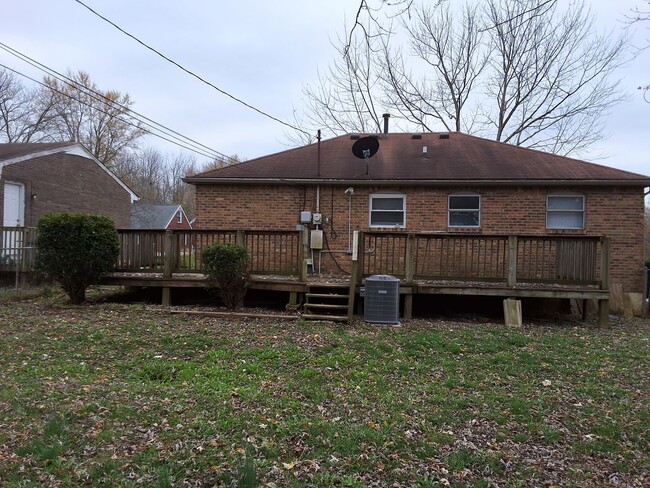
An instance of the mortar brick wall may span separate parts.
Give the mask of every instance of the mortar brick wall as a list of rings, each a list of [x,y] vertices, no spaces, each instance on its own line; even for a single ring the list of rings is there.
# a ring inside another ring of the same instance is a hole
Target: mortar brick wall
[[[128,228],[130,224],[130,211],[131,201],[129,193],[93,161],[85,157],[62,153],[52,155],[12,164],[3,168],[0,183],[0,216],[3,212],[4,194],[4,182],[8,181],[23,184],[25,188],[25,226],[35,226],[42,215],[55,211],[65,211],[97,214],[109,216],[118,228]]]
[[[398,230],[412,232],[465,232],[469,234],[570,235],[609,236],[612,243],[611,282],[622,284],[625,292],[642,293],[644,208],[643,189],[639,187],[470,187],[395,187],[356,186],[351,201],[351,230],[369,230],[369,194],[394,192],[406,195],[406,228]],[[196,199],[197,217],[195,229],[264,229],[293,230],[299,222],[299,215],[302,210],[316,211],[316,186],[214,185],[197,185]],[[349,197],[344,192],[347,186],[320,186],[320,212],[331,222],[322,226],[330,249],[338,252],[348,250],[348,211]],[[547,195],[585,195],[585,230],[546,230],[546,201]],[[447,227],[448,195],[460,193],[477,194],[481,196],[481,228],[465,228]],[[333,262],[329,253],[323,256],[323,271],[338,272],[338,266],[349,271],[349,258],[342,252],[333,254],[338,264]]]

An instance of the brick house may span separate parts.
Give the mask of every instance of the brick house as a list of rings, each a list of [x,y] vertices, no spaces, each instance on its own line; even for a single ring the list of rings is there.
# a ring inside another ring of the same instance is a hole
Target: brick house
[[[138,199],[137,195],[104,165],[95,158],[79,143],[21,143],[0,144],[0,212],[3,216],[3,227],[35,226],[42,215],[54,211],[70,211],[106,215],[114,221],[117,227],[128,227],[130,222],[131,204]]]
[[[353,156],[352,146],[362,135],[346,135],[188,177],[184,180],[196,186],[196,229],[295,229],[307,211],[320,216],[318,227],[324,231],[322,270],[328,272],[346,271],[351,232],[355,230],[398,230],[408,232],[458,233],[470,235],[606,236],[611,239],[611,289],[619,289],[639,303],[643,288],[643,267],[644,191],[650,184],[650,177],[591,163],[458,133],[384,133],[376,136],[380,147],[375,155],[365,160]]]
[[[193,228],[182,206],[178,204],[140,204],[136,203],[131,206],[131,218],[130,229],[163,230],[188,230]]]

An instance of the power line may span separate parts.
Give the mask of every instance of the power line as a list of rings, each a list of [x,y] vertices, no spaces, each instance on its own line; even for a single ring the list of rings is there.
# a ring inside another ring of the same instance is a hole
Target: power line
[[[282,120],[252,105],[229,93],[213,84],[192,71],[183,66],[128,32],[90,7],[80,0],[74,0],[98,17],[108,23],[121,32],[134,40],[143,46],[190,75],[224,95],[254,111],[292,129],[303,133],[310,136],[308,132]]]
[[[151,135],[167,141],[178,146],[209,158],[216,159],[214,155],[206,154],[196,149],[175,141],[137,125],[130,121],[109,113],[94,106],[93,108],[104,114],[111,116],[124,123],[142,130]],[[19,71],[0,63],[0,67],[8,70],[50,90],[67,97],[85,106],[91,107],[88,103],[69,94],[56,89]],[[245,163],[247,161],[239,161],[218,151],[213,150],[219,155],[232,163],[237,164]],[[259,176],[258,172],[251,169],[242,164],[239,169],[253,176]],[[301,186],[296,183],[283,178],[278,178],[278,180],[295,187]],[[140,120],[135,117],[136,120]]]
[[[126,124],[144,131],[149,134],[160,138],[178,146],[196,153],[209,158],[214,158],[214,156],[201,152],[198,150],[167,138],[160,134],[158,134],[140,126],[130,121],[109,113],[97,107],[92,107],[95,109],[103,114],[111,116],[120,121]],[[56,89],[19,71],[0,63],[0,67],[4,68],[46,88],[69,98],[87,107],[91,107],[88,103],[69,94]]]
[[[224,154],[178,132],[128,107],[113,100],[106,98],[105,95],[92,89],[65,75],[43,64],[13,48],[1,42],[0,43],[0,48],[11,54],[30,65],[59,80],[65,83],[64,78],[69,84],[73,84],[77,90],[85,92],[94,99],[120,108],[125,111],[129,112],[133,118],[155,130],[162,132],[168,136],[179,141],[183,144],[183,148],[191,150],[187,145],[193,146],[195,148],[200,150],[197,153],[211,158],[222,157],[233,160]],[[212,154],[205,154],[206,151]],[[89,95],[93,94],[97,96]]]
[[[1,42],[0,43],[0,48],[20,59],[25,62],[62,82],[65,82],[59,76],[63,77],[70,82],[76,84],[75,88],[80,92],[86,89],[88,95],[95,100],[102,101],[106,101],[136,115],[132,118],[139,122],[143,122],[139,117],[149,120],[154,124],[174,132],[184,139],[195,142],[191,139],[159,123],[124,106],[106,98],[103,94],[90,89],[70,78],[25,55]],[[144,131],[149,134],[188,150],[212,159],[218,159],[214,154],[207,154],[199,148],[186,146],[187,142],[177,142],[157,133],[142,127],[129,120],[124,119],[100,109],[92,106],[86,102],[69,94],[56,89],[19,71],[0,63],[0,66],[29,80],[45,88],[67,97],[85,106],[91,107],[104,114],[114,117],[124,123]],[[229,161],[234,164],[245,163],[245,161],[239,161],[221,152],[198,143],[195,143],[206,148],[220,157]],[[243,165],[239,169],[254,176],[259,176],[258,172]],[[144,123],[153,129],[178,140],[180,139],[164,132],[160,128],[156,127],[144,121]],[[300,186],[284,178],[277,179],[292,186]]]

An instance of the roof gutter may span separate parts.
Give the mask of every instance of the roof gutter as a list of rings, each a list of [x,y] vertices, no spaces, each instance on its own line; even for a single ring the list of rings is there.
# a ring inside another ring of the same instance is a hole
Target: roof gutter
[[[650,179],[629,180],[625,179],[591,180],[547,180],[543,179],[527,180],[507,180],[503,179],[487,180],[392,180],[326,179],[270,178],[204,178],[187,177],[182,179],[186,183],[197,185],[214,184],[259,185],[342,185],[371,186],[497,186],[639,186],[646,187],[650,186]]]

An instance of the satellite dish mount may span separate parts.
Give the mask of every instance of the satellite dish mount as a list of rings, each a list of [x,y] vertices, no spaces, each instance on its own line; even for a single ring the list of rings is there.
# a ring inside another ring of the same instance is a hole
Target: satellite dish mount
[[[367,136],[359,139],[353,144],[352,151],[355,156],[362,159],[366,162],[366,175],[368,175],[368,160],[378,152],[379,146],[379,140],[375,137],[371,137]]]

